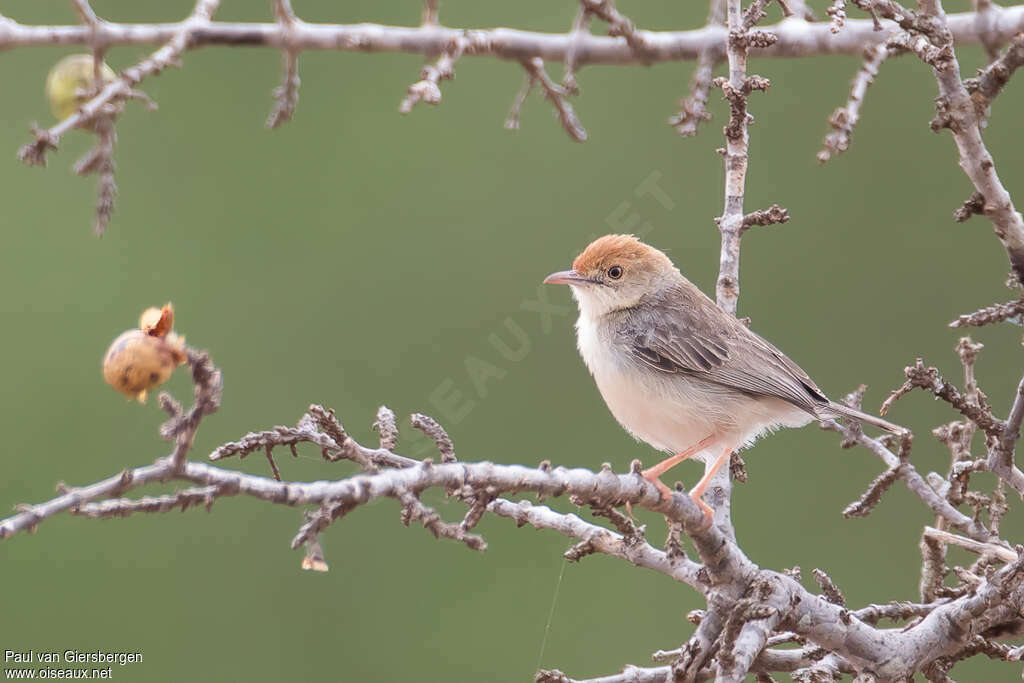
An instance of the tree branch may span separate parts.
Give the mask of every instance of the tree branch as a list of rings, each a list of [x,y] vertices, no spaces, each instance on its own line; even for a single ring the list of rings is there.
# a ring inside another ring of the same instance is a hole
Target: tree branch
[[[307,23],[296,26],[290,40],[286,41],[279,23],[211,22],[189,31],[188,49],[215,46],[259,46],[281,50],[287,41],[295,51],[320,50],[409,53],[423,55],[440,54],[452,39],[465,34],[469,43],[466,55],[521,61],[535,56],[550,62],[564,62],[571,52],[579,65],[603,64],[616,65],[697,60],[702,52],[724,57],[728,33],[722,26],[683,31],[640,31],[646,47],[641,55],[622,37],[541,33],[504,28],[484,29],[459,29],[427,24],[417,27],[403,27],[366,23],[352,25]],[[88,26],[27,26],[9,19],[0,23],[0,50],[49,45],[115,46],[136,45],[164,45],[184,28],[186,22],[158,24],[122,24],[105,21],[95,35]],[[807,22],[795,17],[763,28],[779,38],[772,46],[752,46],[752,52],[759,57],[803,57],[828,54],[860,54],[865,47],[885,41],[886,31],[877,32],[871,20],[848,19],[840,33],[832,36],[828,22]],[[949,15],[949,23],[956,45],[982,44],[982,37],[1002,46],[1024,28],[1024,6],[993,9],[984,34],[979,28],[976,12]],[[897,25],[883,19],[882,26],[889,30]]]

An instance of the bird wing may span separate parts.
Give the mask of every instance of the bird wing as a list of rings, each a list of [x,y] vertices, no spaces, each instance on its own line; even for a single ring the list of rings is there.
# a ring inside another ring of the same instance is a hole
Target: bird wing
[[[778,397],[814,415],[829,400],[804,371],[770,343],[721,310],[712,302],[701,294],[695,305],[683,307],[679,298],[669,295],[661,303],[666,304],[672,315],[665,315],[662,305],[633,309],[620,324],[620,330],[635,358],[650,367],[662,372],[692,375],[751,395]],[[652,309],[660,309],[661,313],[654,314]]]

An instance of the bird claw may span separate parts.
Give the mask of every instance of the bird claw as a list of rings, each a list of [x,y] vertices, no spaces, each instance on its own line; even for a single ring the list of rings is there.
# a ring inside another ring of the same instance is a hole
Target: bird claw
[[[704,515],[704,521],[701,526],[701,530],[704,530],[710,527],[713,522],[714,511],[702,498],[700,495],[694,496],[692,492],[690,495],[691,499],[695,502],[702,511]]]

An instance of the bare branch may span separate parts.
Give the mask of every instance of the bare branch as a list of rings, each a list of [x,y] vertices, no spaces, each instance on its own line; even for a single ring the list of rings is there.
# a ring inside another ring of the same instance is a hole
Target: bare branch
[[[451,41],[434,65],[425,65],[420,74],[420,80],[409,86],[406,96],[399,106],[399,113],[408,114],[418,102],[422,101],[432,105],[438,105],[441,100],[441,92],[438,81],[454,79],[454,65],[461,56],[466,45],[466,41],[461,38]]]
[[[655,570],[702,592],[707,591],[708,585],[701,581],[701,565],[686,558],[671,558],[663,551],[656,549],[648,543],[629,542],[624,536],[585,521],[575,515],[556,512],[545,506],[534,505],[526,500],[515,502],[499,498],[487,505],[488,511],[513,520],[519,525],[528,524],[536,528],[554,530],[568,537],[578,539],[588,544],[592,552],[598,552],[622,559],[636,566]]]
[[[711,116],[706,107],[709,91],[711,87],[714,68],[718,60],[714,50],[706,50],[698,56],[696,66],[691,77],[688,97],[680,101],[680,111],[669,119],[668,123],[676,129],[680,136],[687,137],[696,135],[698,126],[704,121],[710,120]],[[725,18],[725,0],[711,0],[706,26],[723,26]]]
[[[949,327],[984,326],[990,324],[1008,320],[1017,324],[1024,324],[1024,298],[1018,300],[990,306],[971,313],[962,315],[956,320],[949,323]]]
[[[283,46],[282,53],[282,84],[272,92],[276,103],[266,122],[267,128],[276,128],[293,117],[298,100],[298,91],[301,83],[298,73],[298,51],[292,46],[296,27],[300,22],[292,8],[290,0],[273,0],[272,5],[280,29]]]
[[[949,52],[950,57],[947,68],[935,68],[934,72],[940,94],[936,102],[937,117],[931,122],[933,130],[950,129],[960,155],[960,166],[984,200],[983,212],[993,224],[994,231],[1006,250],[1012,268],[1019,280],[1024,281],[1024,220],[1015,207],[1010,196],[997,175],[994,162],[981,137],[981,120],[974,102],[960,77],[960,68],[953,51],[954,38],[948,18],[943,9],[940,0],[921,0],[920,4],[925,17],[940,27],[941,47]],[[1018,48],[1010,49],[1010,53],[1017,54]]]
[[[982,400],[978,402],[970,401],[954,386],[941,377],[935,367],[923,365],[922,359],[918,358],[913,366],[906,366],[905,371],[908,380],[900,387],[892,392],[882,405],[880,414],[885,415],[894,402],[914,389],[919,388],[930,392],[946,402],[988,434],[997,438],[1003,431],[1004,424],[992,415],[991,408]]]
[[[908,460],[901,463],[900,457],[888,449],[880,439],[874,439],[865,435],[862,430],[856,430],[840,424],[833,420],[822,422],[823,429],[837,432],[853,442],[866,448],[879,457],[889,469],[899,468],[899,478],[904,481],[908,488],[934,512],[948,520],[951,526],[965,533],[976,540],[987,541],[990,535],[984,526],[955,509],[951,504],[937,493],[920,475]]]
[[[959,223],[967,221],[974,215],[983,214],[984,210],[984,197],[979,193],[974,191],[953,214],[954,220]]]
[[[817,568],[812,571],[813,576],[823,592],[828,601],[843,607],[846,607],[846,601],[841,592],[828,575],[822,570]]]
[[[718,307],[735,316],[739,291],[739,259],[740,239],[745,229],[743,208],[749,145],[748,127],[751,119],[747,111],[747,96],[754,90],[765,90],[768,86],[768,80],[757,76],[748,77],[746,68],[748,52],[752,44],[767,45],[775,42],[778,38],[772,34],[758,34],[771,37],[763,41],[749,30],[755,19],[750,15],[750,22],[745,21],[740,0],[726,0],[726,22],[729,32],[727,51],[729,70],[729,79],[716,79],[714,83],[721,88],[730,105],[730,120],[725,129],[726,145],[724,149],[725,185],[723,214],[716,220],[721,236],[720,264],[716,290]]]
[[[543,90],[546,98],[550,100],[554,106],[562,126],[571,139],[577,142],[585,142],[587,138],[587,133],[578,119],[572,106],[568,101],[569,92],[564,88],[553,82],[545,71],[543,61],[539,58],[535,57],[521,62],[529,77],[531,83],[538,83]],[[514,107],[515,119],[511,114],[509,120],[518,121],[518,107]]]
[[[853,130],[857,123],[867,90],[877,76],[881,65],[889,54],[886,44],[878,44],[865,49],[861,66],[852,79],[850,94],[846,106],[837,108],[829,119],[829,123],[833,130],[825,136],[823,149],[818,152],[817,159],[824,164],[834,155],[838,155],[846,151],[849,147]]]
[[[826,10],[826,14],[830,17],[830,22],[829,26],[830,30],[833,34],[837,34],[845,24],[847,17],[846,10],[846,0],[834,0]]]
[[[453,444],[449,436],[442,426],[428,416],[416,413],[411,416],[412,426],[421,431],[427,436],[434,440],[442,460],[444,463],[456,462],[456,458]]]
[[[868,516],[873,508],[880,502],[882,496],[901,475],[901,464],[897,464],[880,475],[871,483],[865,493],[855,502],[847,506],[842,513],[844,517],[848,518]]]
[[[1018,33],[1010,42],[1004,53],[985,68],[978,71],[977,77],[965,79],[964,84],[974,103],[979,117],[983,119],[987,118],[989,108],[993,100],[998,96],[1009,81],[1016,69],[1024,64],[1024,33]]]
[[[398,428],[395,413],[386,406],[381,405],[378,410],[376,419],[371,427],[380,434],[380,440],[379,447],[383,450],[393,450],[397,443],[398,437]]]
[[[575,49],[577,67],[594,64],[632,64],[696,60],[702,52],[710,51],[724,57],[728,32],[720,26],[684,31],[642,31],[644,50],[640,54],[624,40],[609,36],[534,33],[507,28],[487,29],[457,29],[427,24],[417,27],[400,27],[366,23],[351,25],[303,23],[296,28],[292,47],[298,51],[319,50],[404,53],[437,56],[452,39],[464,34],[471,40],[466,55],[521,61],[535,56],[550,62],[564,62],[571,51]],[[758,57],[803,57],[827,54],[860,54],[868,46],[886,41],[887,31],[876,31],[872,20],[848,19],[841,33],[832,35],[829,24],[822,22],[785,21],[764,28],[779,39],[772,46],[752,49]],[[254,23],[211,22],[191,32],[188,49],[212,46],[260,46],[281,50],[283,42],[279,23]],[[0,49],[48,45],[94,45],[90,28],[85,26],[26,26],[9,19],[0,24]],[[105,46],[144,45],[164,45],[182,30],[186,22],[146,25],[105,22],[97,37]],[[1006,45],[1024,26],[1024,6],[993,8],[989,15],[991,27],[984,35],[996,45]],[[949,26],[957,45],[982,44],[975,11],[949,15]],[[889,30],[895,25],[886,21],[881,25]]]
[[[925,527],[924,536],[943,543],[953,544],[980,555],[990,555],[1004,562],[1013,562],[1017,560],[1017,553],[1008,547],[989,542],[981,542],[931,527]]]
[[[165,513],[176,509],[184,511],[192,507],[203,506],[209,511],[216,497],[221,495],[217,486],[189,488],[172,494],[155,497],[143,497],[139,499],[114,499],[85,504],[70,510],[73,515],[92,518],[126,517],[136,513]]]
[[[129,99],[143,99],[151,107],[156,106],[144,95],[133,88],[146,77],[177,63],[189,44],[193,32],[208,24],[220,0],[198,0],[191,14],[168,39],[165,45],[138,64],[122,72],[120,76],[105,86],[73,114],[47,130],[41,130],[33,126],[32,131],[35,141],[21,148],[17,158],[29,165],[45,165],[45,154],[50,149],[55,149],[64,134],[75,128],[94,129],[98,136],[98,146],[76,165],[76,172],[82,174],[95,172],[100,176],[96,213],[95,233],[102,236],[112,213],[116,186],[113,178],[114,166],[112,155],[116,138],[113,121],[120,111],[120,103]],[[81,0],[75,5],[86,24],[94,54],[94,64],[98,76],[102,62],[102,54],[110,42],[99,37],[115,25],[100,22],[85,0]],[[12,27],[6,22],[0,26],[0,45],[4,44],[2,30]]]
[[[37,134],[37,142],[22,149],[18,156],[30,164],[35,155],[28,147],[54,147],[66,132],[77,127],[88,125],[98,117],[107,113],[107,106],[131,96],[134,86],[149,76],[158,73],[169,66],[176,65],[187,47],[193,47],[192,36],[201,28],[209,25],[211,16],[219,4],[219,0],[199,0],[190,16],[183,23],[175,25],[176,30],[166,37],[166,43],[149,57],[122,72],[118,78],[104,88],[72,115],[46,131],[41,136]],[[103,31],[112,31],[116,25],[106,24]],[[0,35],[0,45],[5,37]],[[118,41],[106,41],[109,45]]]
[[[773,224],[784,223],[788,222],[790,218],[787,210],[782,208],[778,204],[774,204],[765,210],[758,210],[743,216],[741,227],[741,231],[744,231],[750,227],[755,226],[765,226]]]
[[[648,39],[648,32],[637,30],[632,21],[620,13],[616,8],[614,0],[580,0],[581,6],[589,13],[600,18],[608,24],[608,35],[614,37],[623,37],[630,48],[643,60],[650,47]]]

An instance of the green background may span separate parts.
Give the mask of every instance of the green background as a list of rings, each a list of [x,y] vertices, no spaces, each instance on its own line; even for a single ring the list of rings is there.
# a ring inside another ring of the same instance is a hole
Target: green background
[[[33,121],[52,124],[42,92],[46,71],[69,49],[25,48],[0,54],[3,248],[0,256],[2,507],[46,500],[59,480],[81,485],[165,455],[158,405],[129,403],[103,383],[98,364],[107,344],[149,306],[174,301],[179,332],[212,355],[225,377],[224,407],[201,426],[193,455],[201,460],[219,444],[276,424],[293,424],[312,401],[332,407],[352,434],[368,444],[377,405],[432,414],[447,426],[462,460],[625,468],[634,457],[651,463],[658,455],[631,440],[608,414],[574,349],[569,293],[552,287],[545,295],[563,310],[545,331],[540,316],[521,307],[538,297],[538,284],[596,235],[623,229],[623,216],[634,216],[691,280],[711,292],[717,271],[718,236],[713,219],[722,209],[721,129],[727,109],[713,92],[713,117],[696,138],[680,140],[665,122],[686,90],[692,64],[586,68],[575,104],[591,141],[573,144],[536,93],[527,101],[518,133],[501,126],[522,77],[518,64],[464,57],[438,108],[422,105],[403,118],[396,109],[422,63],[416,55],[308,53],[301,56],[302,95],[294,121],[273,132],[262,127],[279,77],[280,55],[269,49],[210,48],[187,53],[184,64],[144,83],[159,112],[131,103],[118,126],[118,208],[105,238],[91,236],[95,180],[75,177],[68,168],[91,144],[87,134],[70,133],[44,171],[13,160]],[[114,670],[115,680],[529,681],[536,667],[568,540],[489,517],[480,526],[491,547],[481,554],[399,523],[399,506],[387,499],[357,510],[324,535],[329,574],[300,572],[301,553],[287,549],[302,511],[239,498],[216,502],[212,510],[95,522],[63,515],[0,545],[3,588],[0,649],[140,650],[145,662]],[[867,382],[866,407],[874,410],[917,355],[960,381],[948,320],[1008,297],[1005,254],[983,218],[957,226],[950,214],[971,191],[949,134],[929,131],[936,86],[929,69],[911,56],[892,60],[870,91],[851,151],[823,167],[814,159],[833,109],[844,102],[857,57],[752,61],[751,70],[773,80],[769,93],[753,95],[747,210],[779,202],[793,215],[788,225],[754,229],[743,242],[740,313],[802,365],[833,398]],[[734,517],[741,546],[762,567],[827,570],[853,605],[917,597],[920,528],[935,518],[899,483],[868,519],[844,520],[839,513],[883,468],[864,450],[841,451],[837,436],[812,427],[772,435],[746,454],[751,481],[735,490]],[[606,556],[565,567],[541,664],[581,678],[613,673],[627,663],[647,666],[655,649],[677,647],[693,631],[683,615],[702,604],[693,590]],[[441,10],[447,25],[565,31],[576,9],[570,0],[496,3],[447,0]],[[1020,198],[1024,167],[1018,120],[1024,92],[1015,81],[998,101],[985,136],[1004,184]],[[982,330],[978,376],[1001,415],[1020,376],[1020,330],[1007,326]],[[918,432],[913,459],[920,471],[945,470],[948,457],[928,430],[953,418],[946,407],[918,393],[899,403],[890,416]],[[295,8],[307,21],[417,23],[417,2],[298,2]],[[702,5],[623,2],[623,9],[643,28],[690,28],[703,24]],[[179,20],[190,2],[95,2],[98,13],[112,20],[142,22]],[[26,23],[75,23],[68,4],[12,0],[0,11]],[[278,458],[285,477],[297,480],[346,477],[354,467],[321,462],[311,447],[297,460]],[[514,346],[508,319],[527,333],[530,350],[517,363],[503,359],[488,339],[494,333]],[[1015,680],[1017,667],[977,662],[956,669],[965,680]],[[462,420],[440,411],[430,396],[444,384],[473,404]],[[222,20],[269,20],[262,3],[224,3]],[[634,190],[654,172],[673,203],[671,210]],[[430,452],[405,419],[399,452],[423,457]],[[118,48],[107,59],[116,70],[138,61],[149,49]],[[466,371],[476,358],[498,369],[480,390]],[[178,371],[167,388],[182,400],[191,394],[185,371]],[[223,465],[267,475],[263,457]],[[961,50],[965,74],[981,64],[981,50]],[[434,496],[441,514],[456,521],[464,509]],[[1021,541],[1018,506],[1006,521],[1007,536]],[[663,521],[643,514],[653,542],[663,539]],[[692,485],[700,469],[684,464],[674,474]],[[953,550],[952,564],[973,559]]]

